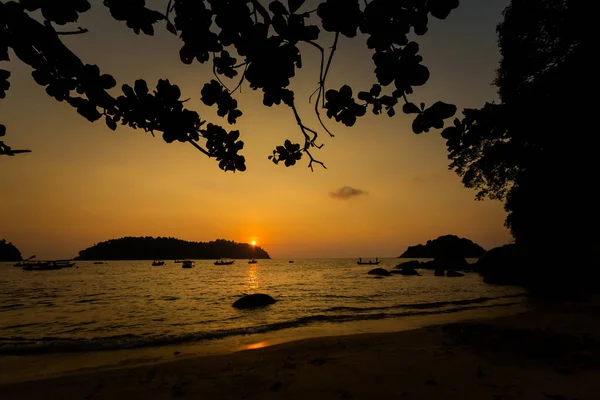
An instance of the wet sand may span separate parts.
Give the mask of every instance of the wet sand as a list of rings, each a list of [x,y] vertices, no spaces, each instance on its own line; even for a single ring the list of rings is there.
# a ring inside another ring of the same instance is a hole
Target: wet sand
[[[121,368],[86,372],[67,376],[0,385],[0,399],[165,399],[180,398],[225,399],[452,399],[493,399],[500,400],[523,399],[585,400],[598,398],[600,391],[600,323],[596,316],[600,310],[600,303],[585,302],[539,307],[535,310],[507,317],[442,325],[400,332],[315,338],[227,354],[177,359],[173,361],[129,367],[125,363]]]

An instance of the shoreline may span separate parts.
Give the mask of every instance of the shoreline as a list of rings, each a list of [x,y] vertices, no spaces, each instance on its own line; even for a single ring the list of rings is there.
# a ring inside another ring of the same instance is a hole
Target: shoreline
[[[397,398],[435,399],[439,398],[482,399],[590,399],[600,392],[597,370],[600,366],[600,324],[595,316],[600,306],[580,303],[556,307],[543,307],[517,314],[485,320],[479,319],[432,326],[400,332],[373,333],[305,339],[227,354],[187,357],[167,362],[93,371],[60,377],[0,385],[0,397],[8,399],[54,399],[75,398],[98,399],[169,399],[178,397],[232,399],[248,398],[265,399],[275,398],[304,399],[308,397],[342,399]]]
[[[83,351],[74,352],[9,355],[0,356],[0,385],[7,384],[65,377],[74,375],[121,369],[134,368],[138,366],[176,362],[183,359],[232,354],[242,351],[251,350],[308,340],[315,340],[332,337],[347,337],[357,335],[375,335],[389,333],[400,333],[440,325],[473,321],[495,319],[530,311],[531,307],[525,300],[521,302],[456,310],[444,313],[420,314],[400,317],[317,324],[261,333],[238,335],[224,338],[128,349]]]

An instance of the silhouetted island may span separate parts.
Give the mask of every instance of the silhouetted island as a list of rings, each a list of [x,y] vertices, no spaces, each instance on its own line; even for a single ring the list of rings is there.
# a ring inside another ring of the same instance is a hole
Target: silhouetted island
[[[20,261],[22,260],[22,256],[20,252],[11,242],[8,242],[4,239],[0,239],[0,262],[5,262]]]
[[[78,260],[140,260],[163,259],[214,259],[225,258],[244,259],[248,258],[263,259],[270,259],[268,253],[258,246],[252,246],[246,243],[237,243],[232,241],[221,239],[209,242],[191,242],[169,237],[124,237],[117,239],[113,239],[99,243],[79,252]]]
[[[454,256],[452,257],[473,258],[478,258],[485,252],[484,248],[470,240],[465,238],[460,238],[455,235],[445,235],[433,240],[429,240],[425,245],[421,244],[414,246],[409,246],[407,250],[397,258],[432,258]]]

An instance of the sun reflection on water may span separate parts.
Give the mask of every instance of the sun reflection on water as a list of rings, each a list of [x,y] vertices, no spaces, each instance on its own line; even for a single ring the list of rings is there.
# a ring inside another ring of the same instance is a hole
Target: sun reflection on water
[[[249,289],[253,290],[253,291],[258,289],[259,285],[258,271],[258,267],[257,264],[252,264],[248,269],[247,282]]]

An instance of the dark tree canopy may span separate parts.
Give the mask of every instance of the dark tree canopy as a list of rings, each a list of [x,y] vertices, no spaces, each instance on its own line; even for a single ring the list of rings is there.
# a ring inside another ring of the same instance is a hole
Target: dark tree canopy
[[[0,262],[5,262],[20,261],[22,260],[22,256],[20,252],[11,242],[8,242],[4,239],[0,239]]]
[[[461,176],[466,187],[477,189],[477,197],[503,200],[508,215],[506,221],[517,243],[525,245],[532,251],[552,257],[560,252],[573,257],[579,254],[590,254],[589,250],[598,244],[598,224],[600,220],[595,187],[600,169],[597,156],[599,136],[595,128],[594,112],[584,99],[596,75],[591,45],[592,27],[586,2],[575,0],[513,0],[504,13],[504,20],[498,27],[499,42],[502,58],[495,83],[501,99],[499,104],[486,104],[482,109],[465,109],[463,120],[455,120],[455,126],[446,129],[441,133],[447,141],[451,168]]]
[[[460,238],[455,235],[445,235],[432,240],[428,240],[425,245],[421,244],[414,246],[409,246],[407,249],[399,258],[442,258],[447,257],[478,258],[486,251],[481,246],[466,238]]]
[[[328,118],[352,127],[369,109],[375,114],[394,116],[398,107],[408,114],[414,114],[413,132],[420,133],[444,126],[444,120],[455,115],[456,106],[437,101],[428,107],[411,103],[408,99],[414,88],[426,84],[430,72],[422,63],[418,44],[408,37],[425,35],[429,18],[445,19],[459,4],[459,0],[328,0],[320,2],[315,9],[309,10],[304,0],[270,1],[244,0],[165,0],[165,9],[160,11],[147,8],[144,0],[103,0],[102,5],[108,8],[113,19],[124,22],[135,34],[153,35],[156,29],[165,29],[181,39],[180,59],[184,64],[209,63],[215,77],[198,92],[204,104],[217,107],[217,115],[233,126],[243,114],[233,96],[245,83],[255,90],[262,90],[264,106],[283,105],[291,109],[299,128],[301,141],[289,139],[275,149],[269,158],[276,164],[294,165],[304,156],[308,156],[310,168],[314,163],[323,164],[313,158],[312,151],[319,148],[318,132],[304,124],[296,108],[297,100],[289,87],[292,79],[303,64],[301,43],[321,55],[320,75],[315,78],[315,90],[312,99],[322,130],[330,134],[319,112],[323,108]],[[87,64],[60,41],[63,35],[84,34],[85,28],[62,27],[78,21],[79,15],[90,10],[92,2],[88,0],[53,1],[38,0],[0,1],[0,61],[8,61],[10,48],[19,59],[32,68],[33,79],[52,97],[73,107],[82,116],[93,122],[101,119],[114,131],[119,124],[161,134],[166,142],[189,142],[204,154],[217,160],[222,170],[242,171],[246,169],[240,132],[210,122],[195,111],[186,108],[179,87],[168,80],[160,80],[154,88],[142,80],[122,85],[119,93],[116,80],[95,65]],[[326,80],[340,36],[355,38],[360,34],[368,36],[367,45],[372,50],[376,83],[362,91],[353,90],[349,85],[327,90]],[[9,71],[0,68],[0,98],[4,98],[9,87]],[[0,141],[0,154],[13,155],[20,152]],[[40,11],[43,21],[34,20],[32,13]],[[0,137],[6,133],[6,127],[0,124]],[[328,45],[320,45],[319,39],[329,40]],[[227,79],[235,79],[229,88]]]
[[[164,259],[215,259],[224,258],[247,259],[251,258],[262,259],[270,259],[268,253],[258,246],[251,246],[245,243],[241,243],[220,239],[209,242],[191,242],[169,237],[124,237],[98,243],[79,252],[78,260],[141,260]]]

